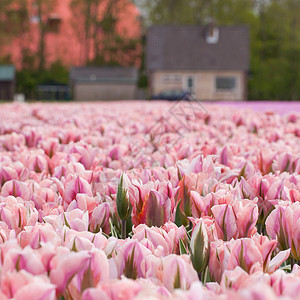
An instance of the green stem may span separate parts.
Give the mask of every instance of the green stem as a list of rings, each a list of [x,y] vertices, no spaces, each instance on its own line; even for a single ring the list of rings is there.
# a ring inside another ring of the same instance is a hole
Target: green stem
[[[265,222],[263,222],[262,227],[262,235],[266,235],[266,231]]]
[[[199,280],[204,284],[206,283],[207,271],[206,273],[207,268],[206,268],[201,272],[196,273],[198,274],[198,276]]]
[[[198,273],[198,277],[201,282],[202,282],[202,272],[198,272],[197,275]]]
[[[122,239],[126,239],[127,235],[126,237],[126,220],[127,219],[121,221],[121,231]]]
[[[203,277],[203,284],[205,285],[208,280],[208,266],[204,269],[203,274],[204,272]]]
[[[295,263],[293,258],[291,256],[290,258],[291,268],[291,272],[293,269],[294,263]]]

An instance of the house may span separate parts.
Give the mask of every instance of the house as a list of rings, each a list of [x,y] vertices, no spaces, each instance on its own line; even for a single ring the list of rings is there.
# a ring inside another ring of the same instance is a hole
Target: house
[[[204,100],[242,100],[247,99],[247,76],[249,68],[249,30],[247,26],[215,26],[213,23],[206,26],[190,25],[171,25],[153,26],[148,29],[147,37],[146,56],[146,62],[149,84],[150,93],[153,95],[167,90],[180,89],[189,90],[197,99]]]
[[[70,71],[70,86],[74,100],[81,101],[106,100],[131,100],[136,98],[137,89],[138,71],[136,68],[132,67],[128,68],[120,67],[72,67]]]
[[[12,65],[0,65],[0,100],[13,100],[15,89],[15,67]]]

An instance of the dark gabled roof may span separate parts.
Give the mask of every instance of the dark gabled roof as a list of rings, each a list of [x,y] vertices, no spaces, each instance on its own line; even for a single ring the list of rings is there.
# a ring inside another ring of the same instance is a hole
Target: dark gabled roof
[[[217,44],[210,44],[206,42],[206,38],[207,26],[191,25],[164,25],[160,26],[153,26],[148,29],[147,37],[146,60],[148,71],[157,70],[249,70],[249,31],[248,27],[243,25],[239,26],[216,26],[219,30],[219,38]]]
[[[120,67],[96,67],[91,66],[87,67],[72,67],[70,71],[70,80],[73,82],[105,82],[110,83],[108,82],[129,83],[136,83],[138,76],[138,70],[133,67],[128,68]]]
[[[15,79],[15,67],[12,65],[0,65],[0,81],[10,81]]]

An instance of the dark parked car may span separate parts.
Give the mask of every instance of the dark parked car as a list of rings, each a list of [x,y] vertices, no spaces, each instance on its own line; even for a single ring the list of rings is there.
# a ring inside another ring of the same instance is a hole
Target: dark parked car
[[[185,90],[167,90],[155,95],[154,95],[150,98],[153,100],[167,100],[171,101],[182,100],[190,100],[191,98],[191,94],[189,91]]]

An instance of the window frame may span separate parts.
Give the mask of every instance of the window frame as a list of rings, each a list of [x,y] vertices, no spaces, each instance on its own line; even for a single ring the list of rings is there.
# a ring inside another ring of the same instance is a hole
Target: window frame
[[[181,83],[182,79],[182,75],[178,74],[162,74],[161,81],[165,84],[176,84]]]
[[[237,90],[237,80],[236,76],[217,75],[219,76],[215,76],[215,91],[218,92],[233,92]],[[223,79],[228,80],[233,80],[233,87],[218,87],[218,80],[225,80]]]

